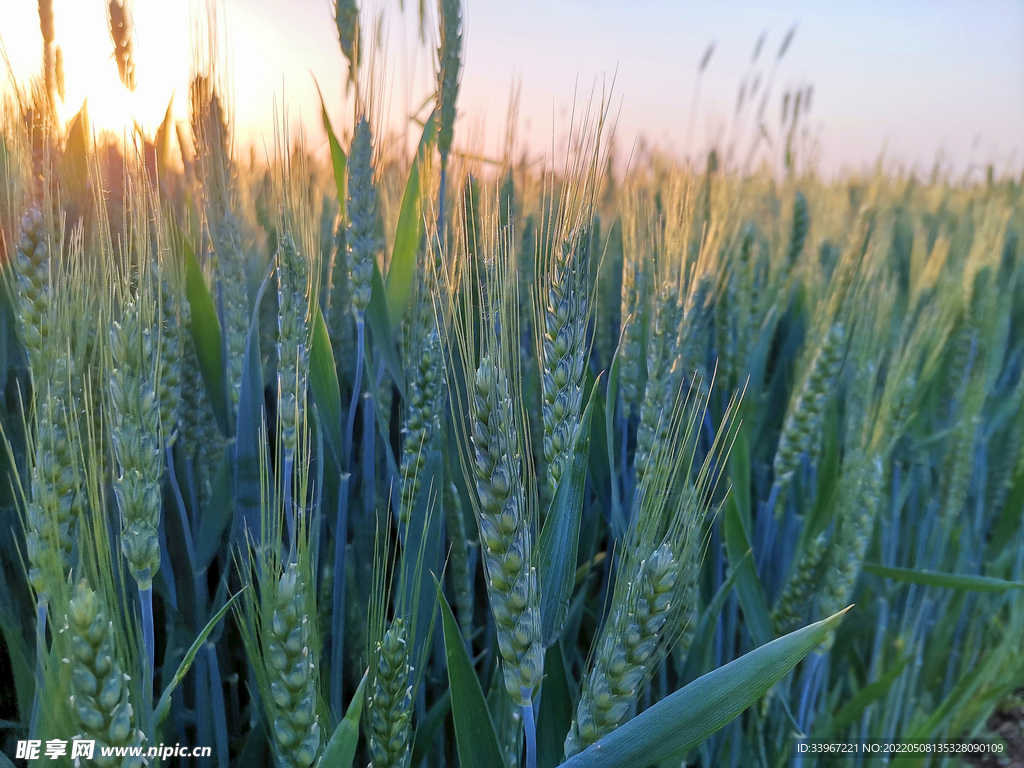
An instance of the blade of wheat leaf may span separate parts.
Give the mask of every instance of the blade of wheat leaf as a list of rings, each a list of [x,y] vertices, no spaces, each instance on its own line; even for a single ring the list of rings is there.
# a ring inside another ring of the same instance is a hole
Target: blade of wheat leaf
[[[402,321],[412,293],[416,268],[416,255],[425,231],[425,224],[422,212],[422,201],[421,181],[424,166],[437,135],[433,112],[426,123],[413,160],[403,195],[396,228],[394,244],[385,284],[391,327],[397,327]]]
[[[228,434],[229,422],[220,321],[215,304],[198,261],[187,237],[179,231],[177,239],[186,268],[186,296],[189,304],[193,338],[207,395],[213,407],[218,425],[224,435]]]
[[[344,202],[347,198],[346,190],[347,184],[347,157],[335,133],[326,109],[322,94],[314,76],[314,81],[320,101],[322,123],[328,138],[334,180],[335,180],[338,199],[344,208]]]
[[[342,421],[343,410],[340,385],[332,347],[323,313],[318,304],[314,309],[315,313],[309,360],[309,379],[310,389],[322,419],[323,427],[331,446],[336,463],[340,466],[343,448]]]
[[[837,627],[845,611],[766,644],[678,690],[564,763],[567,768],[610,768],[614,766],[659,764],[672,759],[679,759],[762,697]]]
[[[470,659],[454,616],[442,592],[440,583],[435,580],[441,611],[450,690],[452,695],[452,712],[460,763],[468,768],[503,768],[504,764],[481,686],[475,670]]]
[[[960,590],[984,592],[1000,592],[1024,587],[1024,581],[1012,581],[991,577],[968,574],[945,573],[907,568],[884,566],[876,563],[866,562],[862,565],[864,570],[877,576],[903,582]]]
[[[762,646],[774,639],[774,632],[763,588],[759,580],[753,559],[745,559],[751,549],[735,499],[735,494],[731,494],[725,505],[724,529],[727,553],[730,567],[737,575],[737,594],[744,613],[747,627],[756,646]]]
[[[245,590],[241,590],[232,596],[210,620],[196,638],[182,659],[172,679],[165,688],[154,710],[153,722],[155,729],[159,729],[170,710],[171,698],[174,691],[186,676],[200,648],[220,621],[227,613]]]
[[[359,732],[359,724],[365,699],[365,690],[369,676],[369,669],[364,674],[351,700],[348,708],[342,720],[337,726],[326,746],[318,764],[322,768],[352,768],[358,744]]]

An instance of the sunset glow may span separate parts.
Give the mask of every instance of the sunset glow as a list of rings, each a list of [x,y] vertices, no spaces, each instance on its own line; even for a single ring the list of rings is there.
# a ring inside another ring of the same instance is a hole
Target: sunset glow
[[[462,87],[463,114],[471,115],[473,139],[493,150],[501,143],[509,94],[517,81],[522,87],[520,136],[538,152],[550,147],[552,125],[566,121],[576,87],[587,90],[595,78],[614,78],[621,103],[617,135],[625,146],[641,137],[679,155],[701,154],[728,133],[740,81],[747,72],[753,42],[765,32],[767,49],[774,52],[787,29],[798,24],[795,42],[776,74],[776,92],[806,84],[815,86],[815,103],[807,126],[820,146],[822,171],[869,167],[882,155],[888,163],[929,168],[938,157],[961,171],[991,163],[1008,171],[1022,166],[1019,126],[1024,125],[1024,6],[998,1],[980,6],[969,20],[957,19],[952,10],[907,2],[882,25],[873,22],[871,7],[852,17],[798,0],[774,3],[769,11],[733,1],[716,10],[647,0],[625,12],[617,4],[598,2],[584,14],[575,0],[545,3],[528,0],[512,15],[485,1],[466,7],[466,69]],[[304,122],[321,144],[315,76],[333,119],[347,126],[351,107],[344,94],[345,66],[325,1],[225,0],[217,5],[220,59],[232,92],[233,119],[238,145],[262,145],[274,135],[274,109],[284,106],[294,127]],[[174,94],[174,119],[185,119],[195,31],[206,23],[207,5],[196,2],[134,2],[138,88],[130,95],[120,83],[112,56],[104,3],[54,0],[57,44],[63,47],[67,92],[58,114],[66,120],[87,100],[93,129],[120,132],[136,123],[154,132]],[[420,42],[415,3],[401,13],[396,2],[368,2],[368,14],[382,19],[391,86],[386,112],[393,129],[404,130],[404,120],[431,91],[433,41]],[[8,2],[2,38],[16,78],[22,84],[39,72],[41,42],[35,2]],[[712,41],[716,49],[703,79],[696,114],[692,102],[699,58]]]

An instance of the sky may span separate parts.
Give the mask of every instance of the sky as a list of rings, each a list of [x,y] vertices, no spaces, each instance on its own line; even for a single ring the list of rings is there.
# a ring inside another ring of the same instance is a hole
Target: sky
[[[827,175],[870,169],[881,159],[885,166],[929,172],[937,159],[957,174],[981,173],[990,162],[998,172],[1019,174],[1024,166],[1024,3],[1019,0],[865,0],[822,3],[809,0],[686,2],[679,0],[465,0],[465,54],[455,142],[488,155],[500,154],[513,86],[519,87],[519,150],[547,154],[564,136],[572,114],[594,92],[609,91],[618,147],[626,154],[639,138],[677,156],[703,157],[712,145],[724,152],[732,144],[736,164],[742,164],[758,132],[755,108],[735,117],[739,85],[760,73],[762,95],[770,79],[773,89],[762,121],[771,145],[759,143],[758,150],[773,163],[782,158],[781,115],[783,93],[813,87],[812,107],[802,118],[798,155]],[[346,63],[338,47],[330,0],[217,0],[221,69],[227,73],[238,143],[271,146],[280,114],[287,114],[291,128],[305,124],[311,146],[326,157],[315,78],[334,123],[351,125],[352,105],[345,92]],[[134,119],[151,132],[159,124],[172,97],[175,119],[186,119],[188,83],[198,25],[206,20],[206,7],[195,0],[133,0],[138,90],[129,95],[120,84],[112,58],[103,0],[54,0],[57,42],[63,49],[67,86],[64,116],[72,116],[87,97],[93,128],[120,128]],[[382,120],[402,131],[431,90],[434,32],[419,42],[417,0],[367,0],[363,23],[381,14],[389,98],[378,105]],[[2,0],[0,36],[16,78],[23,81],[38,71],[42,48],[35,1]],[[777,61],[778,46],[794,24],[797,31],[784,57]],[[702,77],[697,76],[699,63],[711,44],[715,47]],[[750,62],[755,43],[764,34],[765,41],[757,64]]]

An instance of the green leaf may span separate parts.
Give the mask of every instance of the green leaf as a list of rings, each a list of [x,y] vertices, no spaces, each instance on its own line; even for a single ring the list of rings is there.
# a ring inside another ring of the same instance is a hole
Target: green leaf
[[[201,268],[187,237],[180,232],[178,240],[185,266],[186,286],[186,297],[189,304],[191,329],[203,382],[220,430],[226,437],[229,433],[228,409],[221,341],[221,330],[217,310]]]
[[[763,696],[834,630],[843,616],[845,611],[773,641],[702,677],[670,695],[563,764],[567,768],[617,768],[621,766],[644,766],[662,763],[670,759],[681,761],[687,753],[728,723]]]
[[[945,573],[896,567],[888,567],[873,563],[864,563],[863,569],[874,575],[899,581],[958,590],[965,590],[983,592],[1001,592],[1016,588],[1024,587],[1024,581],[1009,581],[992,577],[963,574]]]
[[[167,173],[170,161],[171,135],[174,130],[173,111],[172,112],[174,93],[172,92],[163,120],[157,131],[155,145],[156,153],[157,169],[158,173],[163,174]]]
[[[615,352],[610,369],[605,402],[605,435],[607,456],[611,481],[611,492],[612,506],[611,513],[612,527],[617,539],[621,539],[625,531],[625,521],[620,494],[621,490],[618,480],[619,475],[617,463],[618,452],[615,447],[615,417],[618,393],[622,340],[620,335],[620,340]],[[628,324],[631,320],[627,319],[623,324],[623,335]]]
[[[337,138],[326,110],[325,104],[317,82],[315,78],[314,79],[321,105],[321,115],[324,128],[328,138],[334,176],[343,219],[345,218],[346,202],[347,196],[346,192],[347,178],[347,157]]]
[[[387,305],[386,291],[378,264],[374,261],[371,298],[366,313],[366,319],[373,334],[373,352],[379,354],[400,392],[404,397],[404,371],[395,346]]]
[[[571,726],[573,715],[572,698],[561,643],[554,643],[546,652],[544,668],[544,680],[537,725],[538,768],[555,768],[561,761],[564,754],[564,740]]]
[[[318,303],[315,310],[309,360],[309,380],[312,393],[324,426],[324,430],[336,457],[340,463],[343,449],[342,422],[342,403],[339,379],[327,327]]]
[[[201,516],[196,544],[196,567],[202,572],[208,568],[220,549],[224,532],[230,523],[234,509],[232,490],[231,454],[225,450],[211,487],[211,495]]]
[[[468,654],[460,631],[450,607],[444,598],[440,584],[435,578],[442,614],[443,630],[450,688],[452,699],[452,712],[460,765],[464,768],[505,768],[480,683]]]
[[[591,439],[590,425],[596,387],[594,387],[570,450],[571,461],[566,466],[548,510],[538,544],[537,560],[541,595],[542,642],[548,647],[557,640],[566,617],[575,579],[581,518]]]
[[[747,395],[751,400],[756,400],[763,390],[765,374],[777,323],[778,323],[780,310],[778,305],[773,305],[767,312],[757,335],[757,339],[748,359],[747,372],[750,376]]]
[[[322,768],[351,768],[355,758],[359,735],[359,725],[365,697],[365,689],[368,679],[369,669],[364,674],[356,691],[342,720],[335,729],[318,764]]]
[[[64,151],[60,160],[60,173],[62,201],[71,210],[76,210],[79,215],[84,214],[84,206],[88,202],[90,193],[88,187],[89,163],[87,112],[84,103],[81,109],[72,120],[69,127]]]
[[[867,706],[885,694],[902,672],[911,658],[911,654],[904,654],[881,678],[867,685],[855,694],[835,715],[830,724],[831,733],[841,733],[860,718]]]
[[[430,155],[430,151],[436,137],[433,112],[425,124],[403,195],[396,230],[393,250],[386,281],[386,293],[389,316],[392,326],[396,326],[402,321],[411,295],[416,272],[416,257],[424,232],[421,190],[421,166]]]
[[[243,592],[239,591],[225,602],[224,606],[214,615],[199,634],[181,661],[178,668],[173,677],[164,690],[154,711],[154,731],[158,732],[170,709],[171,703],[171,695],[187,674],[198,652],[209,635]]]
[[[824,424],[824,447],[816,469],[817,483],[816,500],[810,516],[803,527],[797,551],[804,551],[811,541],[826,529],[837,507],[836,496],[838,492],[841,465],[840,461],[841,445],[838,414],[838,409],[832,406],[827,413]]]
[[[765,596],[752,558],[744,557],[752,551],[737,504],[735,494],[731,494],[725,505],[724,529],[728,558],[730,567],[736,575],[736,586],[738,598],[744,615],[746,625],[756,646],[762,646],[774,639],[774,631]]]
[[[988,560],[994,560],[1005,547],[1005,543],[1014,537],[1022,522],[1020,511],[1024,508],[1024,464],[1018,464],[1018,468],[1012,477],[1009,488],[1002,509],[998,511],[989,536],[989,549]]]
[[[273,274],[273,265],[270,265],[257,297],[247,334],[238,409],[234,450],[234,494],[236,511],[234,537],[239,536],[244,532],[239,523],[255,536],[260,529],[261,517],[263,467],[261,467],[260,435],[264,427],[264,390],[259,325],[259,308]]]
[[[735,439],[729,454],[729,468],[732,485],[730,496],[737,506],[744,529],[749,530],[752,521],[750,490],[750,454],[748,430],[741,425],[735,431]],[[750,411],[753,406],[744,404],[740,411]]]
[[[404,604],[415,618],[413,624],[415,631],[410,640],[412,658],[422,658],[424,646],[433,644],[433,619],[436,615],[436,607],[430,595],[430,581],[443,555],[444,541],[441,510],[437,500],[437,489],[443,486],[443,462],[439,450],[432,450],[426,453],[419,476],[421,485],[419,493],[412,501],[408,524],[399,526],[402,543],[401,563],[397,566]]]
[[[602,371],[596,379],[592,371],[587,369],[585,377],[583,398],[589,402],[591,397],[595,398],[590,428],[591,436],[588,467],[592,492],[601,509],[612,509],[610,463],[606,448],[606,438],[607,430],[605,422],[606,403],[599,386],[599,380],[603,373]]]

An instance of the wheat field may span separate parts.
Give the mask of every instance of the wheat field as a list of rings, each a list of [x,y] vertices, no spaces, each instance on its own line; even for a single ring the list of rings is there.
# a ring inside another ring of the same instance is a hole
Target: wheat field
[[[713,149],[698,165],[643,151],[622,171],[614,161],[612,100],[598,88],[578,101],[561,162],[535,163],[509,143],[503,158],[481,158],[459,134],[464,15],[460,0],[418,10],[436,40],[434,93],[411,123],[418,140],[405,148],[382,119],[384,53],[353,0],[323,10],[346,60],[349,115],[336,124],[321,110],[330,163],[284,128],[263,156],[236,145],[225,74],[208,62],[192,72],[187,120],[119,137],[91,130],[85,108],[67,123],[56,118],[65,64],[53,38],[53,6],[38,0],[44,55],[37,79],[5,85],[0,131],[0,389],[0,764],[552,768],[829,765],[803,744],[883,742],[960,745],[960,751],[917,751],[901,760],[931,766],[1024,764],[1021,733],[995,727],[1019,706],[1024,683],[1024,181],[991,174],[982,182],[879,172],[826,181],[800,163],[802,94],[785,94],[777,166],[743,167]],[[130,14],[115,0],[107,7],[117,71],[125,88],[137,88]],[[887,765],[890,757],[859,753],[853,765]],[[71,755],[76,741],[93,742],[92,758]]]

